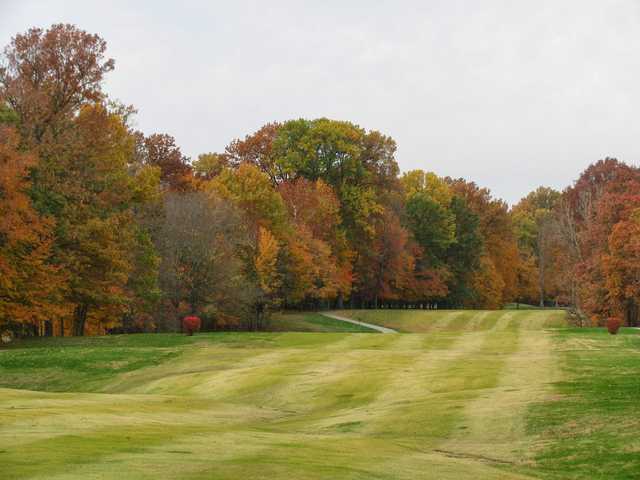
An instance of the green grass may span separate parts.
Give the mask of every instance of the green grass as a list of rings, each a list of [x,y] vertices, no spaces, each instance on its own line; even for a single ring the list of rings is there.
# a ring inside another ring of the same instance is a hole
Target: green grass
[[[94,391],[117,375],[166,362],[180,353],[179,346],[189,342],[188,337],[175,335],[121,335],[109,337],[66,338],[47,338],[18,341],[0,355],[0,387],[62,392],[67,391]]]
[[[535,305],[522,303],[506,303],[503,308],[506,309],[517,309],[515,310],[522,309],[543,309],[547,307],[540,307],[539,305]]]
[[[536,318],[534,325],[535,329],[561,326],[565,325],[565,312],[561,310],[545,310],[544,316],[538,318],[527,316],[527,311],[484,310],[344,310],[336,312],[343,316],[368,323],[380,325],[407,333],[421,333],[483,331],[495,329],[498,322],[507,323],[512,328],[519,328],[519,322],[526,322],[528,318]],[[529,328],[525,324],[523,328]]]
[[[298,312],[294,313],[284,313],[274,314],[270,320],[269,325],[269,330],[274,331],[282,332],[286,331],[291,332],[362,332],[377,333],[376,331],[359,325],[344,322],[327,317],[317,313],[307,312]]]
[[[204,333],[191,337],[179,334],[140,334],[93,337],[39,338],[22,340],[0,350],[0,387],[59,392],[95,392],[120,374],[171,361],[186,352],[190,346],[206,343],[220,344],[232,348],[263,348],[289,345],[286,336],[268,333],[250,333],[251,343],[247,345],[247,334],[236,332],[217,333]],[[313,347],[333,337],[319,338],[307,337],[296,342],[298,348]]]
[[[637,330],[623,329],[615,336],[609,335],[605,329],[566,329],[556,332],[556,340],[565,373],[564,379],[555,385],[559,396],[556,401],[543,403],[532,407],[529,417],[528,433],[541,435],[550,442],[549,446],[538,453],[539,468],[550,478],[567,479],[587,478],[596,479],[636,479],[640,477],[640,378],[640,336]]]
[[[290,314],[275,319],[275,329],[308,329],[319,333],[289,332],[200,334],[193,337],[177,335],[149,335],[29,340],[0,350],[0,478],[65,479],[238,479],[286,478],[305,479],[615,479],[638,478],[638,374],[640,370],[640,335],[632,329],[612,338],[602,330],[564,329],[564,312],[547,310],[501,311],[404,311],[345,311],[339,313],[413,334],[376,334],[338,331],[352,326],[311,314]]]

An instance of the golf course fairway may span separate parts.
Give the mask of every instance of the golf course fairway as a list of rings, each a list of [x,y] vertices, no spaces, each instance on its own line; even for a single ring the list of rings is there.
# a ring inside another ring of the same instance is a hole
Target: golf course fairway
[[[392,328],[400,333],[377,333],[347,325],[347,331],[322,331],[322,318],[312,317],[307,324],[316,332],[206,333],[190,337],[174,334],[147,334],[84,338],[52,338],[23,341],[0,350],[0,479],[291,479],[631,479],[640,477],[640,337],[638,330],[624,329],[615,337],[600,329],[568,328],[563,310],[437,311],[336,311],[352,319]],[[328,321],[326,329],[340,330],[339,321]]]

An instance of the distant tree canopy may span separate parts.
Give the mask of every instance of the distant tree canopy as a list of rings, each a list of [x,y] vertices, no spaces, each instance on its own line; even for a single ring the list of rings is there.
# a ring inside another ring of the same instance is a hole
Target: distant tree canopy
[[[185,315],[202,317],[204,328],[262,329],[272,309],[341,307],[386,308],[500,308],[507,302],[572,305],[597,325],[614,316],[634,325],[638,324],[640,251],[640,171],[609,157],[591,166],[563,193],[542,186],[511,207],[471,181],[441,177],[424,169],[400,173],[395,157],[396,143],[391,137],[346,121],[299,119],[269,123],[243,139],[235,139],[221,152],[204,152],[192,163],[168,133],[144,134],[131,128],[130,119],[136,110],[111,100],[103,90],[104,76],[114,69],[114,61],[105,57],[106,41],[74,26],[58,24],[46,30],[36,28],[15,36],[3,52],[0,72],[0,324],[23,334],[85,335],[111,331],[176,330]]]

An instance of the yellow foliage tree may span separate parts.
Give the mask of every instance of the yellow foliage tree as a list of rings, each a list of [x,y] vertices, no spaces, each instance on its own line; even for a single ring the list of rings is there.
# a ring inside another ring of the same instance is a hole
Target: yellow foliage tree
[[[497,309],[502,307],[503,301],[503,292],[505,288],[505,283],[489,255],[483,255],[480,260],[480,269],[474,272],[472,278],[472,284],[475,294],[473,300],[470,301],[467,306],[475,308]]]
[[[269,230],[263,227],[259,227],[257,249],[254,265],[257,274],[258,284],[264,295],[272,301],[281,284],[281,280],[277,265],[278,255],[280,248],[277,240]]]

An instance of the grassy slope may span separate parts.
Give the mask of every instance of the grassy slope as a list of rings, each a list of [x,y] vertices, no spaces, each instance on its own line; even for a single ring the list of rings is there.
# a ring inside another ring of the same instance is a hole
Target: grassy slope
[[[331,333],[204,334],[193,338],[168,335],[143,335],[90,339],[61,339],[30,343],[0,353],[0,386],[73,392],[69,393],[35,392],[0,388],[0,472],[8,478],[123,478],[250,479],[254,478],[439,479],[595,478],[589,472],[616,467],[615,461],[597,466],[601,456],[583,445],[585,440],[619,439],[611,448],[623,443],[633,451],[633,439],[622,432],[637,411],[630,402],[618,401],[614,425],[607,425],[609,436],[580,427],[581,437],[557,435],[574,423],[606,417],[611,407],[601,399],[609,391],[586,374],[607,370],[621,399],[635,386],[621,373],[639,371],[629,360],[624,370],[610,368],[638,351],[637,336],[613,338],[617,348],[610,348],[611,336],[560,331],[552,334],[542,328],[561,324],[563,313],[533,310],[520,312],[395,312],[344,312],[370,322],[422,334],[398,335]],[[581,454],[582,470],[564,458]],[[615,469],[605,478],[625,478]],[[580,394],[579,398],[558,396],[558,392]],[[565,379],[555,389],[550,382]],[[627,455],[621,463],[634,465]],[[586,357],[587,350],[598,354]]]
[[[348,318],[381,325],[398,330],[399,332],[414,333],[461,332],[495,330],[499,322],[509,322],[513,320],[512,326],[517,326],[520,320],[529,318],[530,310],[522,311],[513,310],[503,311],[455,310],[344,310],[336,312]],[[535,329],[554,327],[564,326],[564,313],[559,310],[545,310],[536,316]]]
[[[295,313],[282,313],[273,315],[268,326],[270,331],[286,332],[364,332],[375,333],[374,330],[361,326],[333,319],[316,313],[306,312],[299,312]]]

